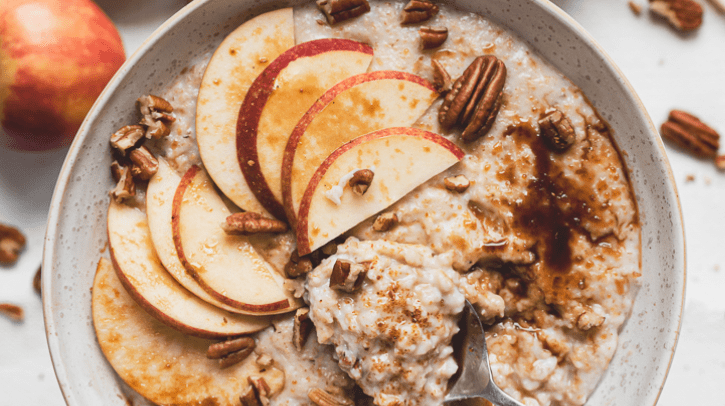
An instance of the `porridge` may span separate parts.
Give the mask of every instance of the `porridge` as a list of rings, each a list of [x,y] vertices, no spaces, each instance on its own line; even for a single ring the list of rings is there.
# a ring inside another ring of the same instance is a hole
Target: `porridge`
[[[264,126],[301,134],[300,145],[316,145],[315,154],[286,149],[280,152],[279,162],[312,165],[298,193],[288,184],[282,168],[282,190],[260,185],[247,172],[256,170],[256,153],[238,152],[233,141],[245,136],[243,123],[224,139],[222,126],[199,113],[209,98],[204,86],[229,86],[229,94],[240,90],[210,77],[219,51],[201,56],[164,89],[154,91],[173,107],[173,113],[153,100],[141,103],[143,132],[162,126],[166,136],[153,138],[130,154],[130,169],[119,169],[114,198],[151,216],[150,201],[168,207],[169,241],[179,258],[169,259],[157,245],[159,261],[185,288],[211,304],[240,318],[238,334],[254,338],[254,345],[228,351],[223,358],[237,354],[246,368],[237,385],[243,405],[441,405],[450,378],[459,370],[451,343],[466,299],[472,303],[484,321],[493,379],[503,390],[527,405],[583,405],[600,380],[616,349],[619,330],[631,311],[640,272],[640,233],[638,212],[627,174],[607,126],[580,90],[532,51],[525,42],[480,16],[416,0],[408,3],[354,1],[355,8],[341,12],[324,2],[276,12],[274,19],[291,19],[287,46],[281,39],[276,57],[255,56],[248,95],[235,106],[258,120],[250,139],[258,143]],[[441,147],[440,159],[424,161],[433,173],[407,188],[385,169],[402,157],[365,158],[388,151],[373,141],[412,146],[412,139]],[[305,68],[286,50],[296,44],[305,57],[319,57],[319,44],[333,39],[350,65],[319,79],[319,71],[297,83],[293,74]],[[224,279],[223,289],[215,288],[215,270],[227,247],[248,259],[250,282]],[[338,212],[361,217],[349,227],[322,238],[303,210],[327,213],[332,225]],[[154,194],[160,171],[145,176],[139,149],[168,163],[176,183],[162,195]],[[215,220],[212,239],[198,237],[201,253],[196,256],[184,236],[206,232],[204,227],[187,223],[197,205],[208,211],[202,218]],[[269,82],[269,101],[278,92],[291,100],[274,116],[248,100],[263,93],[263,81]],[[277,293],[232,296],[237,284],[248,285],[254,280],[280,286]],[[372,84],[397,81],[401,103],[396,105],[396,90],[385,90],[391,99],[366,105],[364,95],[381,93]],[[377,203],[373,216],[343,210],[355,198]],[[350,150],[359,158],[348,167],[331,160]],[[354,99],[361,114],[332,113]],[[188,334],[217,339],[225,337],[197,327]],[[267,317],[266,327],[253,327],[246,318]],[[229,180],[233,171],[245,185],[251,192]],[[347,81],[355,82],[324,101],[328,95]],[[127,185],[140,172],[140,183],[129,192]],[[201,138],[218,130],[211,147]],[[318,180],[324,189],[318,202],[314,200]],[[233,160],[230,170],[215,170],[227,160]],[[277,65],[281,68],[271,79],[263,76]],[[284,371],[284,377],[264,375],[271,370]],[[261,209],[244,203],[252,195]],[[402,114],[390,114],[379,106],[401,110]],[[229,200],[216,197],[214,183]],[[158,233],[149,218],[154,245]],[[228,156],[218,145],[231,144]],[[316,130],[320,135],[310,140],[303,138]],[[319,116],[332,121],[328,131]],[[266,165],[278,162],[265,154]],[[376,80],[359,79],[374,72]],[[419,31],[423,23],[437,27]],[[210,148],[216,163],[208,164]],[[140,185],[150,178],[149,190]]]

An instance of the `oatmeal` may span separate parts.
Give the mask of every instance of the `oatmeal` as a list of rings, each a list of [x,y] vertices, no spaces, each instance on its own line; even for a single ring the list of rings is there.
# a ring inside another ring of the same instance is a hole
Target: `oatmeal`
[[[272,269],[287,277],[283,286],[304,301],[315,329],[299,350],[293,342],[294,312],[274,316],[271,326],[255,334],[257,356],[264,357],[285,373],[284,388],[269,398],[270,405],[308,404],[318,390],[347,402],[413,406],[442,404],[449,378],[458,370],[451,344],[465,300],[471,301],[486,325],[489,356],[494,380],[503,390],[527,405],[582,406],[604,373],[617,347],[618,332],[631,311],[640,272],[640,227],[636,204],[623,163],[607,126],[580,90],[514,35],[478,15],[462,12],[440,3],[438,13],[427,12],[424,24],[447,29],[441,46],[430,49],[431,39],[421,38],[421,23],[400,25],[404,2],[371,2],[370,11],[330,26],[313,2],[294,9],[294,40],[298,44],[325,38],[360,41],[375,50],[368,71],[399,70],[437,84],[442,93],[412,126],[444,137],[466,153],[460,161],[424,183],[387,208],[305,258],[305,273],[285,274],[286,265],[297,256],[295,230],[274,234],[255,234],[248,240]],[[174,106],[170,136],[145,143],[155,155],[164,157],[181,176],[193,165],[202,165],[194,129],[196,100],[210,54],[205,54],[158,94]],[[473,64],[482,62],[498,69],[483,92],[488,98],[485,117],[465,112],[447,124],[439,114],[451,107],[444,94],[466,86],[448,83],[440,77],[442,68],[456,81]],[[337,179],[324,195],[339,205],[344,203],[349,178]],[[347,263],[348,279],[338,284],[335,273],[337,263]],[[475,119],[480,130],[471,138],[465,124]],[[371,185],[379,175],[375,167],[355,166],[349,177],[363,167],[375,173]],[[146,195],[141,187],[133,200],[139,206]],[[337,20],[331,7],[327,19]]]

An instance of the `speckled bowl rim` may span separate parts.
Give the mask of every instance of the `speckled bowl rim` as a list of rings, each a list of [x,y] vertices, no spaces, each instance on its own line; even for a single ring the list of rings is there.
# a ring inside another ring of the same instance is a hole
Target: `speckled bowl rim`
[[[65,191],[71,178],[81,147],[89,136],[89,126],[102,112],[99,106],[105,105],[129,71],[160,39],[180,21],[209,0],[194,0],[176,13],[155,30],[127,60],[114,76],[94,104],[79,130],[69,150],[59,175],[52,197],[44,243],[42,265],[43,269],[51,269],[59,233],[58,225]],[[654,141],[660,153],[660,160],[668,178],[671,195],[668,202],[675,204],[679,218],[677,223],[682,240],[682,248],[681,263],[675,265],[675,269],[682,269],[682,288],[680,296],[675,298],[679,303],[677,315],[671,321],[670,328],[672,332],[666,345],[670,349],[664,371],[657,374],[662,380],[652,402],[646,404],[655,406],[661,395],[673,360],[680,333],[684,306],[686,278],[686,249],[682,208],[673,173],[662,141],[659,136],[655,136]],[[547,0],[529,0],[543,11],[549,13],[578,35],[580,39],[599,56],[605,67],[611,71],[619,80],[625,91],[646,119],[650,135],[658,133],[656,128],[644,105],[632,86],[608,54],[586,30],[570,16],[554,4]],[[44,272],[41,280],[46,337],[54,369],[63,397],[68,405],[76,406],[66,391],[68,376],[60,356],[60,341],[57,331],[58,319],[54,318],[50,298],[52,279],[49,272]],[[661,359],[660,366],[664,364]]]

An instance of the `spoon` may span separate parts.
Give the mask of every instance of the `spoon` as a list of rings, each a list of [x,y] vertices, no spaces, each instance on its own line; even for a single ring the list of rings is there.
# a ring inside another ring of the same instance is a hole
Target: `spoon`
[[[496,385],[493,380],[489,363],[484,330],[477,312],[471,303],[467,299],[462,317],[459,323],[461,330],[453,339],[461,341],[454,344],[454,348],[460,348],[461,354],[458,358],[460,367],[458,372],[451,381],[448,393],[444,399],[444,403],[477,398],[483,398],[498,406],[525,406],[507,394]]]

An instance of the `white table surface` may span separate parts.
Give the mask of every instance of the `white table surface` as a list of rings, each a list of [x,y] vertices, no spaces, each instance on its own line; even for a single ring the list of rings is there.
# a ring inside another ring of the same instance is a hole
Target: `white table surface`
[[[612,57],[635,88],[656,124],[660,124],[673,107],[693,112],[725,136],[725,16],[705,4],[705,23],[695,35],[681,36],[646,12],[637,17],[630,11],[626,0],[554,0],[557,4],[582,24]],[[669,406],[694,404],[723,405],[722,382],[725,376],[725,243],[725,172],[719,171],[709,162],[697,160],[668,146],[668,152],[679,191],[685,220],[687,247],[687,292],[684,321],[674,362],[658,405]],[[13,302],[25,308],[26,318],[23,323],[14,323],[0,316],[0,406],[61,406],[65,404],[55,378],[45,339],[40,299],[32,289],[32,278],[40,262],[46,217],[55,181],[67,150],[38,154],[19,153],[0,149],[0,222],[13,224],[22,229],[28,238],[28,245],[19,262],[13,267],[0,268],[0,302]],[[184,0],[95,0],[117,24],[129,56],[157,26],[188,2]],[[646,0],[635,1],[646,7]]]

